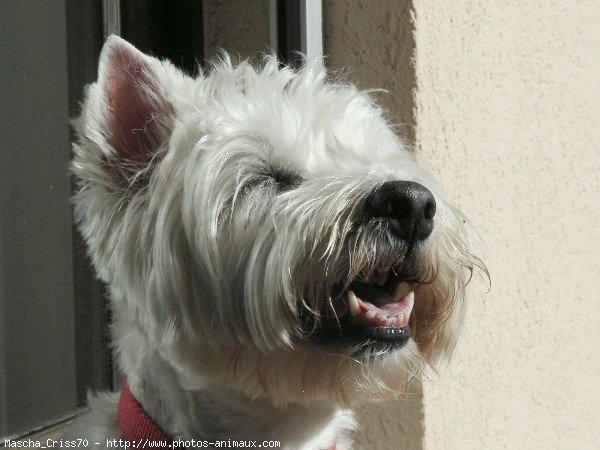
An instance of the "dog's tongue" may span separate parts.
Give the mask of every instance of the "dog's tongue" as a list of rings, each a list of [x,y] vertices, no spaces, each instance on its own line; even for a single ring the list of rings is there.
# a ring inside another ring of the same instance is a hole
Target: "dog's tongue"
[[[350,313],[355,323],[365,327],[387,327],[400,328],[404,327],[408,324],[414,303],[414,292],[410,291],[408,294],[404,295],[401,288],[397,287],[392,295],[381,295],[381,290],[376,293],[370,292],[355,292],[351,290],[348,293],[348,302]],[[369,301],[358,296],[366,297],[369,295]]]

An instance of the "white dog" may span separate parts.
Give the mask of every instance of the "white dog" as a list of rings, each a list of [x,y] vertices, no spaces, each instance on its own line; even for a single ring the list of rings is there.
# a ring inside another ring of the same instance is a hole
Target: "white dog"
[[[113,342],[126,382],[124,392],[91,398],[92,412],[74,425],[70,434],[110,447],[108,439],[141,440],[135,447],[148,447],[155,440],[186,446],[218,447],[220,441],[262,445],[263,441],[279,441],[283,449],[350,448],[349,432],[355,425],[351,409],[356,403],[386,398],[399,391],[426,365],[448,358],[455,345],[463,314],[466,285],[475,267],[486,268],[467,249],[464,216],[449,204],[439,186],[391,130],[372,98],[348,84],[329,81],[321,61],[308,61],[299,72],[280,66],[274,57],[267,57],[259,69],[245,62],[234,66],[226,56],[207,73],[192,80],[169,63],[144,55],[120,38],[110,37],[102,51],[98,81],[88,88],[76,128],[78,133],[73,168],[80,187],[75,199],[77,219],[100,278],[108,284],[114,313]]]

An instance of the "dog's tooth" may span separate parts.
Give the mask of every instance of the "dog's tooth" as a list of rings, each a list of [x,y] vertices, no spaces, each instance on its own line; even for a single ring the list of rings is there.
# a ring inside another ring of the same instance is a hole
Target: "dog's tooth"
[[[413,302],[415,297],[415,295],[414,291],[410,291],[408,294],[408,300],[411,302]]]
[[[348,293],[349,307],[351,315],[354,317],[361,313],[361,309],[359,304],[359,300],[354,292],[350,290]]]
[[[372,310],[367,310],[369,311],[366,311],[365,315],[367,319],[372,319],[376,316],[376,312]]]
[[[401,301],[405,296],[409,294],[409,291],[410,287],[408,283],[404,282],[401,282],[396,288],[394,294],[394,301],[397,302]]]

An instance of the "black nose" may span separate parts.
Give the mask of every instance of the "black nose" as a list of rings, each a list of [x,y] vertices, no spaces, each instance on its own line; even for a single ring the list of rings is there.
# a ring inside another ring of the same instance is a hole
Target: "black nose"
[[[391,232],[404,240],[417,239],[424,240],[430,235],[433,229],[433,219],[436,209],[436,204],[433,194],[421,184],[409,181],[387,181],[369,195],[366,200],[366,208],[372,217],[387,218]]]

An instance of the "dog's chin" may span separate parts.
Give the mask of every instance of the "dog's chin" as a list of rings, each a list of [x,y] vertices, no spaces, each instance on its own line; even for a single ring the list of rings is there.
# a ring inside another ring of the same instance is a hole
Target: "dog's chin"
[[[312,343],[297,344],[292,351],[277,351],[261,355],[254,352],[242,352],[237,355],[237,364],[230,364],[218,373],[210,374],[216,384],[222,384],[251,398],[265,398],[277,405],[296,404],[308,405],[325,401],[343,407],[349,407],[358,403],[382,401],[392,398],[394,394],[407,392],[410,388],[410,380],[420,375],[420,367],[415,342],[409,339],[401,346],[376,343],[360,351],[360,357],[351,348],[332,345],[316,345]]]

